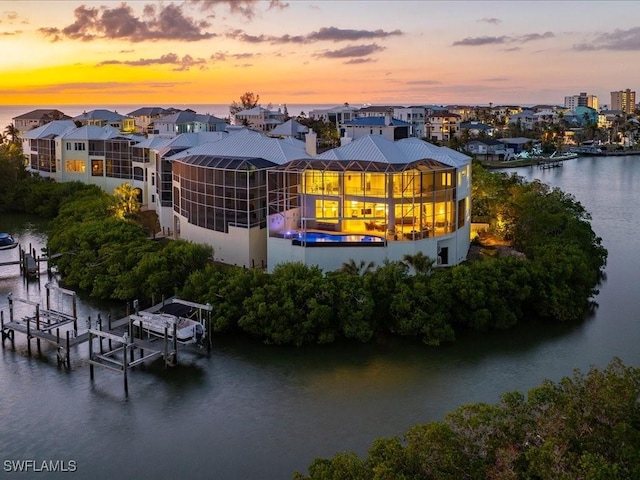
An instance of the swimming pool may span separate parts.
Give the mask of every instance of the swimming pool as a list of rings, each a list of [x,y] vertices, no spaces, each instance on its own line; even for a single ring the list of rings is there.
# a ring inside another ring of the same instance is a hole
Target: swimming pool
[[[298,232],[294,239],[301,242],[314,243],[328,242],[331,243],[381,243],[385,241],[385,238],[370,235],[354,234],[335,234],[315,232]]]

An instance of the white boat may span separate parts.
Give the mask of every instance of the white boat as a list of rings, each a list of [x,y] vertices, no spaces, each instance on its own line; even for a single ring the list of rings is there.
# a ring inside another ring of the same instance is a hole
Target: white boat
[[[12,249],[18,246],[18,243],[11,235],[7,233],[0,233],[0,250]]]
[[[174,324],[176,327],[176,337],[178,343],[185,344],[202,343],[206,332],[204,326],[198,321],[165,313],[152,313],[143,311],[136,314],[130,315],[133,324],[143,329],[143,331],[160,338],[164,338],[166,329],[168,339],[173,340]]]

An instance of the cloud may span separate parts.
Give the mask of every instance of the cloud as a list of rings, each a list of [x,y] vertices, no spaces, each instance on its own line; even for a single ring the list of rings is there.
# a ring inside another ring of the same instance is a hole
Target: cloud
[[[311,42],[316,41],[332,41],[336,42],[341,41],[354,41],[366,39],[374,39],[386,38],[392,36],[402,35],[404,33],[398,29],[388,32],[381,29],[373,30],[340,29],[335,27],[324,27],[316,32],[312,32],[306,36],[307,40]]]
[[[487,78],[481,80],[483,81],[488,82],[503,82],[510,81],[510,79],[506,77],[491,77]]]
[[[574,45],[573,49],[582,51],[603,50],[631,51],[640,50],[640,27],[634,27],[627,30],[616,29],[613,33],[604,33],[599,35],[590,43],[585,43]]]
[[[462,40],[454,42],[451,46],[472,46],[495,45],[518,43],[520,44],[556,37],[552,32],[546,32],[541,34],[535,33],[519,35],[519,36],[502,36],[494,37],[490,36],[476,37],[468,37]]]
[[[314,56],[321,58],[335,58],[364,57],[383,50],[386,48],[375,44],[370,44],[368,45],[358,45],[345,47],[341,49],[318,53]]]
[[[97,66],[114,65],[124,65],[137,67],[139,66],[162,65],[174,65],[173,71],[186,71],[195,66],[200,66],[202,69],[206,64],[206,60],[201,58],[194,58],[190,55],[185,55],[181,58],[176,53],[169,53],[157,58],[143,58],[136,60],[108,60],[98,63]]]
[[[187,4],[198,6],[202,11],[212,11],[219,6],[224,6],[228,7],[231,14],[238,14],[250,20],[257,14],[257,5],[267,3],[263,0],[186,0]],[[267,10],[273,10],[277,9],[282,10],[289,7],[289,3],[284,2],[281,0],[270,0]]]
[[[500,19],[496,18],[491,18],[485,17],[477,21],[480,22],[487,23],[489,24],[496,25],[501,23],[502,21]]]
[[[82,82],[78,83],[69,83],[19,87],[14,89],[8,89],[0,90],[0,95],[22,94],[26,93],[37,94],[75,94],[100,91],[111,92],[115,90],[123,94],[134,93],[148,93],[150,89],[164,89],[173,88],[179,86],[183,86],[188,82],[142,82],[138,83],[132,82]]]
[[[88,7],[81,5],[74,10],[75,22],[61,29],[53,27],[39,29],[40,33],[56,41],[66,38],[84,41],[89,41],[101,39],[119,39],[134,42],[165,40],[193,41],[212,38],[217,35],[204,30],[211,25],[207,22],[195,20],[184,15],[180,6],[172,4],[158,6],[145,4],[143,18],[136,16],[132,8],[124,2],[116,7],[110,8],[105,6],[97,7]]]
[[[227,37],[242,41],[249,43],[260,43],[283,44],[291,43],[300,44],[308,44],[323,41],[339,42],[344,41],[352,41],[376,39],[382,39],[393,36],[404,35],[401,30],[385,31],[380,29],[374,30],[364,30],[342,29],[335,27],[323,27],[318,30],[305,35],[290,35],[286,34],[281,36],[255,35],[248,34],[239,29],[233,30],[227,33]]]
[[[507,42],[508,38],[505,36],[495,37],[483,36],[485,37],[468,37],[462,40],[454,42],[452,46],[475,46],[488,45],[503,44]]]
[[[519,37],[515,37],[513,40],[514,42],[525,43],[549,38],[553,38],[556,36],[551,32],[546,32],[542,34],[526,34]]]
[[[377,60],[369,58],[355,58],[349,60],[345,62],[342,63],[346,64],[358,64],[376,62]]]
[[[259,54],[249,53],[242,53],[230,54],[226,52],[218,51],[210,56],[210,60],[218,62],[224,62],[230,59],[237,60],[241,60],[253,58],[259,56]]]
[[[19,35],[23,33],[23,31],[21,30],[15,30],[17,31],[4,32],[0,32],[0,36],[10,36]]]

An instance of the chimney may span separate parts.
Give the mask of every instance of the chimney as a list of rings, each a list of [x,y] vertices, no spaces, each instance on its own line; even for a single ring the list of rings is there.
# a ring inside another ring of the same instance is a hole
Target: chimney
[[[385,114],[385,126],[387,126],[391,125],[392,117],[390,114]]]
[[[317,154],[317,134],[312,130],[314,129],[309,129],[309,131],[306,135],[305,138],[306,150],[307,154],[314,158]]]

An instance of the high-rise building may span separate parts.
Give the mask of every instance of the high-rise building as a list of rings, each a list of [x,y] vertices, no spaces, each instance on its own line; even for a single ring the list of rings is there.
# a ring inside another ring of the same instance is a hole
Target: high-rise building
[[[585,92],[581,92],[579,95],[565,96],[564,103],[565,108],[571,109],[575,109],[576,107],[583,106],[590,107],[596,110],[599,108],[599,104],[597,96],[593,95],[589,95]]]
[[[629,89],[624,90],[626,91],[621,91],[611,92],[611,110],[619,110],[625,113],[629,114],[634,113],[635,109],[635,102],[636,92]]]

